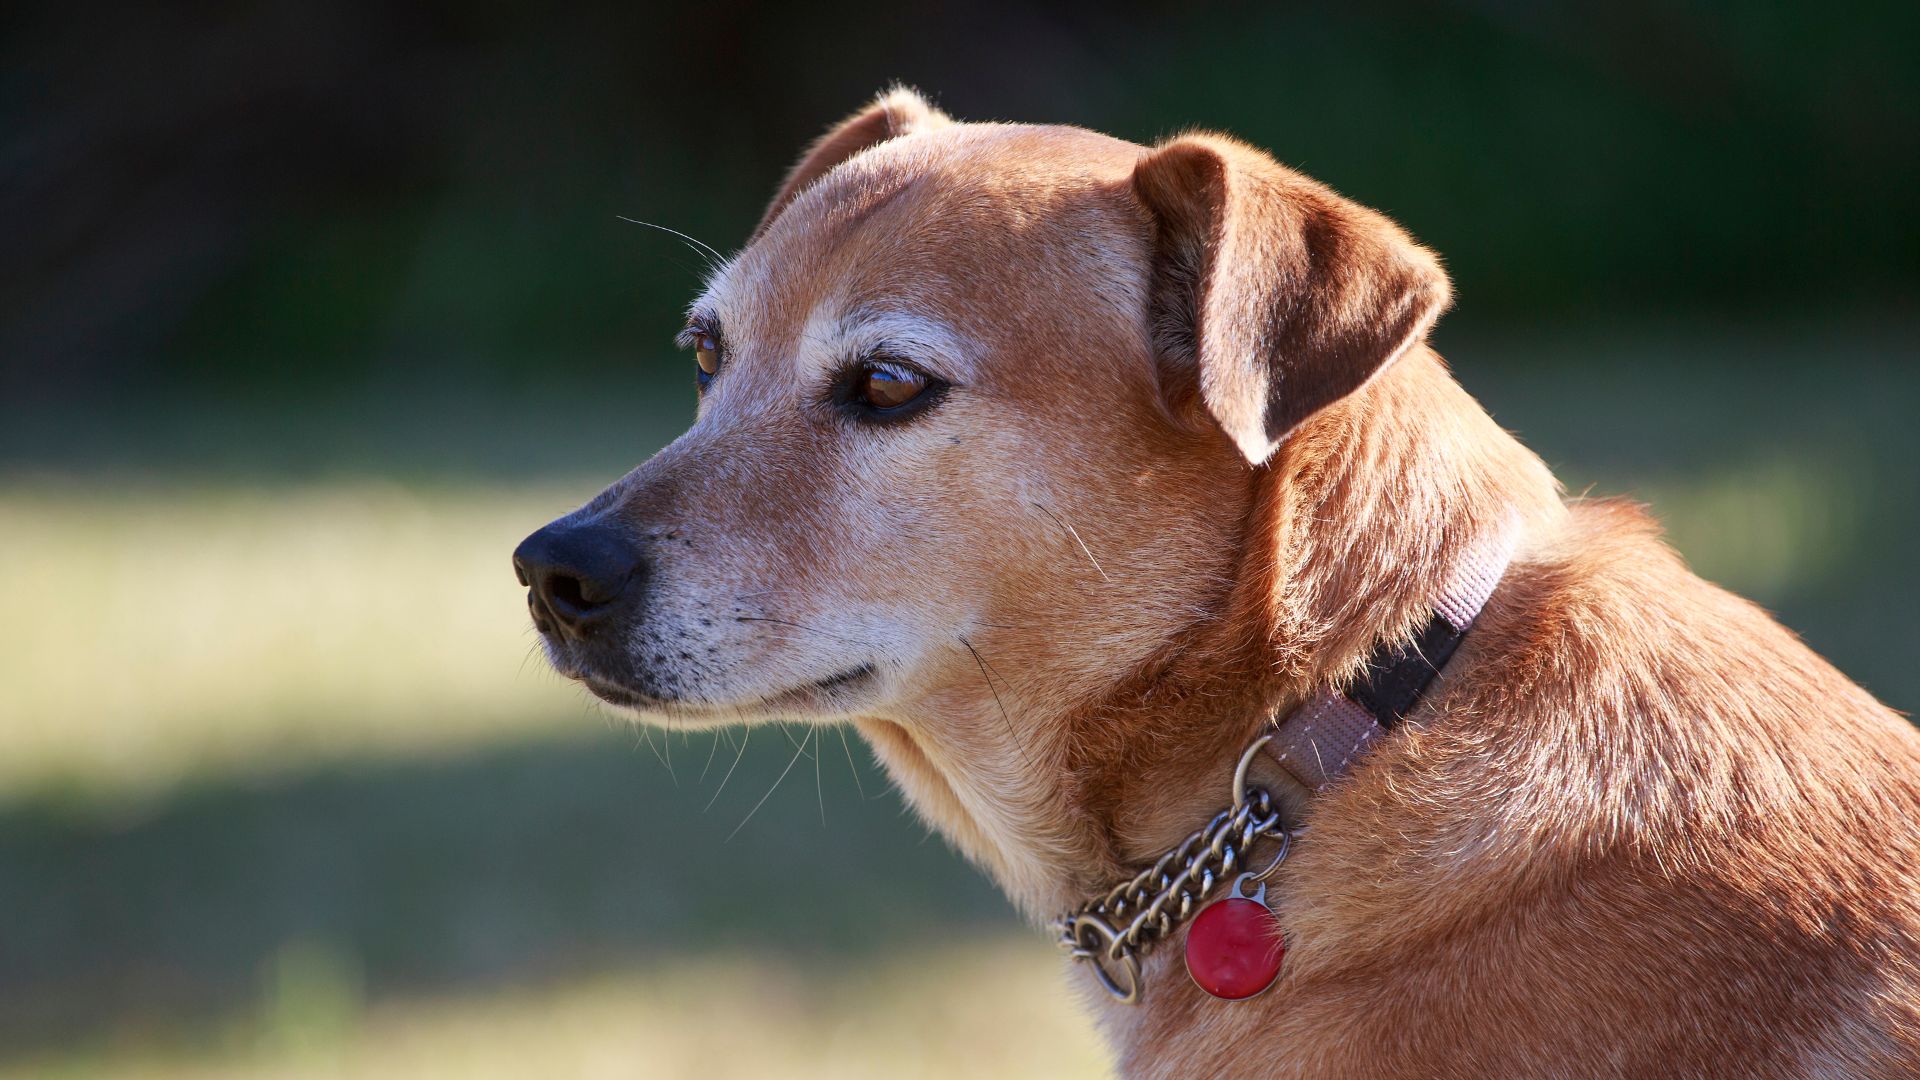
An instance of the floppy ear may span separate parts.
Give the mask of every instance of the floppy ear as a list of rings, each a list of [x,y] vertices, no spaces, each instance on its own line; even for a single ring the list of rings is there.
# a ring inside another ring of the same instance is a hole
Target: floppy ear
[[[913,89],[896,87],[882,93],[872,104],[842,121],[813,143],[790,171],[753,233],[755,239],[767,229],[785,207],[806,187],[835,166],[862,151],[887,140],[917,131],[937,129],[954,123],[951,119],[931,106]]]
[[[1436,259],[1385,218],[1278,164],[1261,152],[1223,136],[1200,134],[1178,137],[1146,153],[1132,176],[1133,190],[1154,221],[1154,321],[1158,346],[1167,362],[1193,364],[1204,406],[1252,463],[1263,463],[1303,420],[1362,386],[1423,338],[1450,300],[1449,284]]]

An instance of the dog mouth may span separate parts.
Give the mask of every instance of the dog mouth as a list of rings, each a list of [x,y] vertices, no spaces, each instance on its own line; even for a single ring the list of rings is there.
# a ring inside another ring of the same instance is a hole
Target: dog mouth
[[[831,701],[853,696],[870,687],[877,677],[877,669],[870,661],[852,668],[802,686],[787,690],[762,700],[768,705],[778,705],[787,703],[797,697],[810,700]]]
[[[596,697],[610,704],[632,708],[644,708],[666,704],[666,699],[638,692],[619,683],[597,675],[582,674],[573,676]]]
[[[756,710],[804,707],[820,708],[857,696],[877,680],[878,670],[872,662],[864,662],[852,668],[740,704],[697,701],[638,690],[623,681],[596,671],[583,670],[565,673],[601,700],[617,706],[638,709],[662,709],[708,708],[752,711]]]

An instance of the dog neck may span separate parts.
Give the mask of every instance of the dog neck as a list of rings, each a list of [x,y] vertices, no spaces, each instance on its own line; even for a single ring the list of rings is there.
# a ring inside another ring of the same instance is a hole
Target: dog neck
[[[1443,584],[1482,538],[1518,518],[1524,530],[1563,512],[1554,480],[1539,459],[1502,431],[1424,346],[1357,393],[1304,424],[1267,465],[1243,471],[1251,498],[1232,588],[1173,642],[1103,692],[1040,718],[1028,710],[1039,703],[957,698],[936,703],[940,721],[905,724],[865,719],[858,724],[921,815],[988,871],[1030,919],[1078,904],[1177,842],[1225,806],[1233,764],[1260,726],[1325,686],[1347,682],[1381,641],[1406,640],[1426,621]],[[1023,736],[1001,722],[1003,706],[1026,718]]]

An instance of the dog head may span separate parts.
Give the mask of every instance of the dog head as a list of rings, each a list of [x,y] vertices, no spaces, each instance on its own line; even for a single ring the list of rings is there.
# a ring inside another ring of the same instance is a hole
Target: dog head
[[[1237,571],[1255,472],[1302,421],[1364,384],[1422,337],[1448,300],[1435,260],[1383,219],[1226,137],[1191,134],[1150,149],[1075,128],[954,123],[908,92],[893,92],[832,130],[793,168],[746,247],[712,274],[682,333],[700,391],[696,422],[679,439],[582,508],[529,536],[513,558],[553,664],[609,701],[678,722],[879,717],[910,724],[991,695],[1066,702],[1099,692],[1217,611]]]

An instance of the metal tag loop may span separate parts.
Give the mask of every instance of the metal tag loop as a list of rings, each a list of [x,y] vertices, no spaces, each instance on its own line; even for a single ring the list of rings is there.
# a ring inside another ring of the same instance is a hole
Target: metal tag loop
[[[1131,952],[1122,948],[1122,937],[1103,919],[1091,913],[1076,917],[1072,931],[1079,948],[1075,952],[1089,961],[1095,978],[1106,991],[1122,1004],[1133,1004],[1139,999],[1140,975],[1138,960]],[[1117,965],[1125,980],[1118,979],[1109,965]]]
[[[1234,806],[1238,807],[1246,804],[1248,800],[1247,784],[1250,766],[1258,752],[1272,740],[1277,733],[1277,729],[1270,726],[1249,745],[1243,753],[1237,764],[1233,778],[1232,797]]]

